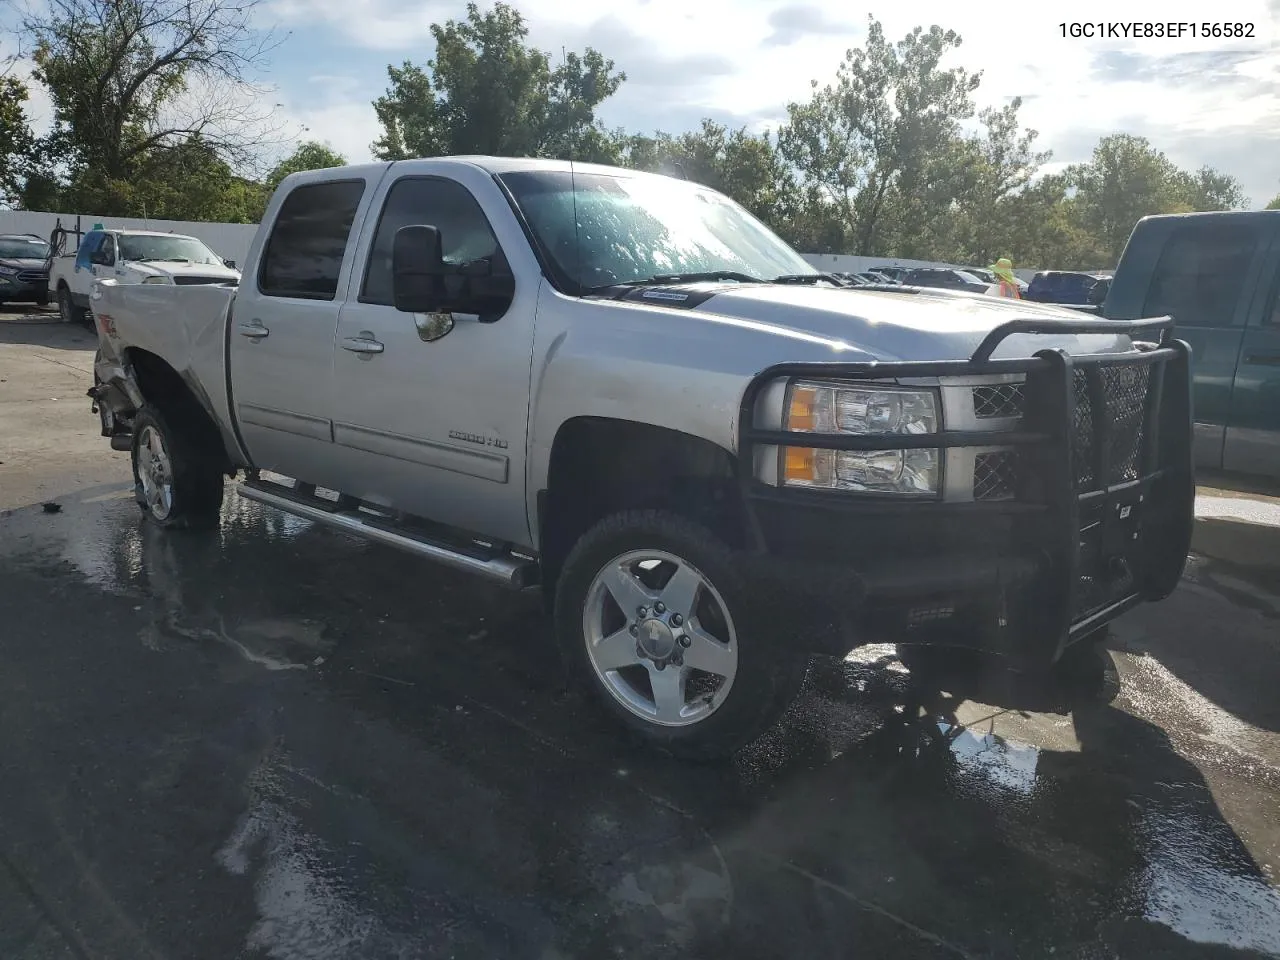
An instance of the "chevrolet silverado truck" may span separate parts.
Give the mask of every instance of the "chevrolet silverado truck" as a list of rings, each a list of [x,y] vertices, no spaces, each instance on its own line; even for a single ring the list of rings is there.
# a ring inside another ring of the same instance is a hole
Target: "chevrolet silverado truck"
[[[63,322],[85,323],[87,319],[92,287],[96,281],[109,278],[119,283],[181,285],[238,283],[241,274],[197,238],[178,234],[133,230],[95,228],[85,234],[75,253],[52,257],[48,270],[48,288],[56,299]]]
[[[226,477],[241,477],[239,496],[514,587],[542,590],[567,669],[618,722],[671,753],[708,757],[729,753],[771,725],[797,693],[812,654],[844,655],[863,642],[897,642],[903,654],[949,646],[1004,655],[1025,670],[1048,668],[1133,606],[1169,595],[1182,571],[1193,525],[1188,356],[1165,317],[1103,322],[1072,311],[970,294],[907,287],[864,290],[827,283],[797,253],[731,200],[691,182],[594,165],[456,156],[295,173],[278,186],[250,251],[241,287],[96,284],[93,305],[100,336],[94,403],[110,408],[113,447],[131,450],[137,501],[147,520],[163,527],[217,525]]]

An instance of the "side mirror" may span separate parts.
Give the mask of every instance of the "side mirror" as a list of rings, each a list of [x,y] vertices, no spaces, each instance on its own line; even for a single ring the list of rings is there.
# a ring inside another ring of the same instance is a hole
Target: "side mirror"
[[[224,259],[223,262],[226,267],[230,269],[236,269],[237,265],[235,260],[228,259]]]
[[[481,322],[494,322],[507,311],[515,292],[515,282],[505,255],[499,250],[492,257],[454,264],[444,260],[442,239],[439,229],[430,225],[410,225],[398,229],[393,240],[392,260],[393,302],[398,311],[414,313],[456,313],[477,315]]]
[[[446,310],[445,281],[447,267],[443,259],[441,235],[437,227],[427,225],[410,225],[398,229],[393,240],[392,260],[393,304],[398,311],[413,313],[432,313]]]

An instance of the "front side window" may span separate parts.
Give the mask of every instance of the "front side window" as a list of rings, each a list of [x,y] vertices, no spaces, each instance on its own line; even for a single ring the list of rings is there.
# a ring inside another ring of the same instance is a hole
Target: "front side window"
[[[430,225],[439,229],[444,261],[455,264],[494,258],[500,248],[487,219],[472,194],[458,182],[445,178],[404,178],[395,183],[388,193],[377,227],[360,297],[361,302],[392,305],[392,251],[396,232],[402,227],[412,225]]]
[[[723,195],[688,182],[653,176],[625,176],[590,173],[527,171],[500,176],[533,233],[558,288],[578,295],[613,284],[645,280],[658,276],[724,272],[765,280],[784,275],[814,274],[814,268],[754,217]]]
[[[324,300],[335,299],[343,259],[365,185],[363,180],[347,180],[300,185],[292,190],[281,206],[266,243],[259,274],[259,289],[264,296]]]
[[[1232,325],[1245,276],[1258,243],[1258,230],[1251,224],[1198,224],[1193,222],[1179,228],[1169,239],[1152,278],[1144,309],[1144,316],[1172,315],[1177,325],[1196,327],[1224,327]]]

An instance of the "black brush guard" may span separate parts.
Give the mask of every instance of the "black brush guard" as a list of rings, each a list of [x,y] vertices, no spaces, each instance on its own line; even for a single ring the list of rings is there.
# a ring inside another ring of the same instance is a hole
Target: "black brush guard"
[[[1016,552],[1033,559],[1040,574],[1010,621],[1020,632],[1037,634],[1036,649],[1053,661],[1070,645],[1141,602],[1162,599],[1172,592],[1183,573],[1194,521],[1190,347],[1172,337],[1173,319],[1164,317],[1129,321],[1020,319],[1003,324],[987,335],[968,360],[931,362],[789,363],[766,368],[749,384],[740,407],[738,470],[754,552],[769,551],[756,513],[762,500],[878,517],[893,513],[907,523],[916,518],[1018,516]],[[832,435],[757,428],[752,418],[762,391],[777,380],[796,378],[866,382],[1018,373],[1025,376],[1023,417],[1015,430],[970,432],[946,430],[930,435]],[[961,502],[912,500],[837,491],[811,491],[770,486],[753,475],[757,446],[865,450],[1007,446],[1017,452],[1018,476],[1015,496],[1010,500]],[[1059,349],[1045,349],[1025,359],[992,359],[997,347],[1010,336],[1026,334],[1106,334],[1130,336],[1134,351],[1076,356]],[[1122,436],[1125,417],[1117,415],[1117,383],[1131,405],[1140,381],[1141,437]]]

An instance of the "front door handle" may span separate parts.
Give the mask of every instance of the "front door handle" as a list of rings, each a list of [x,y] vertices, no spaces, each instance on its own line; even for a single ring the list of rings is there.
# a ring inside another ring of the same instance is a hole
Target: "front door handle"
[[[255,320],[247,324],[240,325],[238,329],[240,334],[255,341],[255,342],[269,335],[269,331],[259,320]]]
[[[1246,364],[1255,365],[1271,365],[1280,366],[1280,354],[1252,354],[1246,356],[1245,360]]]
[[[368,359],[371,355],[383,353],[384,349],[384,344],[374,339],[372,333],[365,331],[358,337],[345,338],[342,343],[343,349],[362,355],[361,359]]]

